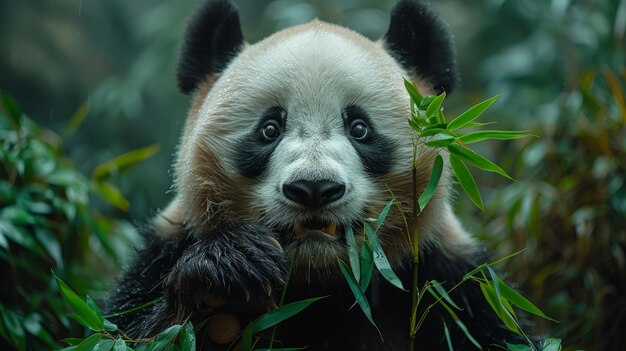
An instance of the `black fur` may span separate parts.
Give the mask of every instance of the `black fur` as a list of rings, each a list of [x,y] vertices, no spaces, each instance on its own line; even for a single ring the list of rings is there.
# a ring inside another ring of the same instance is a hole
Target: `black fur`
[[[162,296],[164,301],[140,311],[119,318],[113,321],[132,337],[153,336],[170,325],[179,323],[201,307],[202,299],[209,296],[223,296],[235,302],[232,306],[244,304],[243,291],[248,290],[254,297],[269,301],[267,287],[272,285],[272,298],[279,294],[286,274],[286,260],[282,253],[265,238],[273,233],[260,226],[225,224],[219,232],[199,240],[190,238],[161,240],[148,235],[146,248],[140,251],[134,265],[127,269],[109,303],[108,309],[110,313],[135,307]],[[279,347],[305,347],[309,350],[408,350],[410,293],[395,288],[375,274],[367,292],[374,318],[382,333],[383,341],[357,305],[352,308],[354,298],[346,283],[340,280],[338,285],[330,289],[314,282],[307,284],[290,284],[287,293],[287,302],[319,296],[329,295],[282,324],[278,332]],[[525,342],[523,338],[505,328],[485,300],[477,284],[467,280],[449,295],[464,310],[455,312],[485,350],[500,350],[495,345]],[[433,245],[426,245],[422,251],[419,273],[421,287],[428,280],[438,280],[448,290],[462,279],[463,275],[488,260],[482,253],[473,257],[448,257]],[[417,336],[418,350],[448,350],[442,321],[446,321],[455,350],[470,350],[475,348],[443,308],[437,306],[431,310]],[[395,270],[406,288],[410,286],[411,274],[410,264]],[[422,300],[419,315],[434,301],[428,293]]]
[[[240,173],[246,177],[253,178],[260,176],[266,170],[270,157],[282,138],[282,133],[279,138],[270,143],[263,138],[262,131],[262,127],[264,123],[271,119],[276,120],[283,131],[286,123],[287,113],[281,108],[276,106],[270,108],[265,111],[253,130],[243,138],[237,152],[235,162]]]
[[[387,50],[401,63],[409,70],[414,72],[431,84],[438,94],[442,91],[451,92],[458,83],[458,71],[455,57],[455,53],[450,35],[442,22],[434,12],[428,6],[413,0],[401,0],[392,10],[389,28],[384,38]]]
[[[357,152],[362,161],[366,171],[373,175],[383,175],[389,172],[395,160],[394,150],[397,149],[392,140],[384,136],[384,133],[379,133],[373,128],[371,120],[365,111],[358,106],[353,105],[346,107],[345,116],[345,120],[346,134],[349,135],[348,127],[350,129],[351,122],[357,119],[363,120],[368,126],[369,131],[366,140],[356,140],[353,138],[349,138],[350,142]]]
[[[107,308],[110,314],[136,307],[160,297],[165,298],[160,302],[135,314],[124,316],[114,321],[124,331],[135,337],[144,337],[153,336],[169,325],[183,322],[194,312],[202,307],[204,299],[208,297],[226,297],[230,303],[245,310],[245,305],[261,310],[273,305],[276,294],[280,293],[287,275],[287,264],[282,250],[275,246],[268,238],[276,235],[261,225],[225,223],[212,233],[205,235],[203,239],[177,238],[162,240],[149,233],[146,238],[146,247],[139,252],[133,265],[127,269],[119,282],[116,290],[109,299]]]
[[[238,12],[234,5],[228,0],[206,1],[197,11],[188,24],[178,62],[177,73],[178,85],[181,91],[187,94],[193,92],[201,82],[207,79],[210,75],[219,73],[224,70],[241,49],[244,39],[241,30]]]

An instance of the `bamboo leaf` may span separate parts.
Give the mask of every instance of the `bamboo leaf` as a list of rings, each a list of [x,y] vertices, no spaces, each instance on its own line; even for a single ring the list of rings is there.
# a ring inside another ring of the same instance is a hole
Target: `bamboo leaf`
[[[441,107],[442,103],[446,96],[446,95],[445,91],[443,93],[435,97],[429,105],[426,111],[426,114],[428,118],[433,118],[440,122],[441,122],[438,117],[438,114],[441,109]]]
[[[154,343],[152,344],[151,351],[165,351],[172,343],[179,333],[182,327],[181,325],[173,325],[162,332],[154,339]]]
[[[373,272],[373,257],[374,253],[369,243],[364,240],[361,250],[361,255],[360,268],[361,268],[359,281],[361,289],[364,293],[366,291],[370,283]]]
[[[518,307],[523,310],[549,320],[557,322],[555,320],[548,317],[537,307],[524,297],[512,288],[507,285],[489,266],[488,268],[489,272],[493,279],[497,280],[497,284],[500,293],[503,298],[507,300],[512,304]],[[496,283],[494,281],[494,286]]]
[[[96,180],[104,180],[114,174],[129,168],[153,156],[159,149],[159,144],[154,144],[149,146],[131,151],[120,155],[96,167],[93,172],[92,177]]]
[[[73,134],[84,121],[89,111],[89,106],[87,102],[84,102],[72,116],[68,122],[65,126],[62,132],[63,139],[66,139]]]
[[[522,344],[511,344],[507,343],[507,349],[511,351],[533,351],[533,350],[530,346]]]
[[[113,206],[123,211],[128,211],[130,204],[128,200],[124,196],[120,190],[113,184],[105,181],[97,181],[93,183],[96,189],[98,194],[108,203]]]
[[[271,311],[264,314],[253,321],[247,326],[251,331],[254,334],[271,327],[289,318],[305,309],[313,303],[326,297],[318,297],[299,301],[281,306]]]
[[[449,351],[454,351],[449,331],[446,323],[445,322],[443,319],[444,333]]]
[[[457,318],[455,321],[457,325],[472,344],[478,348],[479,350],[483,350],[481,346],[473,336],[472,336],[467,327],[461,320]]]
[[[466,111],[451,121],[448,125],[448,130],[455,130],[460,129],[466,126],[477,118],[492,104],[499,98],[495,96],[477,104]]]
[[[544,341],[543,350],[544,351],[561,351],[562,347],[561,343],[561,339],[555,338],[549,338]]]
[[[420,132],[422,129],[421,125],[420,127],[419,119],[418,118],[408,119],[409,124],[414,131],[416,132]]]
[[[379,229],[383,224],[391,208],[395,202],[395,199],[391,199],[389,202],[383,209],[380,213],[377,220],[376,225],[376,231],[380,230]]]
[[[404,84],[407,91],[416,105],[418,106],[421,104],[423,97],[419,91],[412,82],[408,81],[409,80],[404,79]]]
[[[439,282],[435,280],[431,280],[430,282],[432,286],[436,291],[438,296],[444,299],[447,303],[451,305],[458,310],[462,310],[461,309],[451,298],[448,293]]]
[[[109,351],[113,349],[114,344],[114,340],[110,339],[106,338],[108,339],[101,339],[98,343],[93,349],[93,351]]]
[[[429,147],[445,147],[451,144],[456,141],[456,137],[444,136],[438,139],[428,140],[430,141],[425,142],[425,145]]]
[[[196,341],[195,334],[193,326],[189,321],[183,327],[182,331],[180,332],[179,343],[179,347],[181,351],[196,351]]]
[[[467,168],[467,166],[458,158],[454,155],[450,155],[449,159],[455,176],[458,181],[465,192],[475,205],[482,210],[484,210],[482,199],[480,193],[473,177]]]
[[[74,351],[89,351],[93,350],[103,337],[103,334],[98,333],[90,336],[84,340],[78,345],[72,350]]]
[[[463,135],[458,138],[462,143],[468,144],[488,139],[506,140],[517,139],[529,136],[525,131],[501,130],[482,130],[473,132]]]
[[[480,283],[480,288],[485,298],[496,314],[509,330],[519,334],[520,333],[519,329],[516,324],[512,317],[507,313],[504,310],[499,302],[495,292],[493,286],[489,285],[485,283]]]
[[[443,168],[443,159],[440,155],[436,155],[433,165],[432,171],[428,182],[424,191],[420,196],[418,200],[420,211],[423,211],[426,206],[434,194],[436,190],[442,174]]]
[[[497,173],[509,179],[514,180],[504,170],[494,163],[480,155],[459,145],[452,144],[447,146],[448,151],[452,154],[457,156],[464,161],[469,163],[481,169],[492,172]]]
[[[343,261],[339,260],[339,264],[342,271],[345,277],[347,282],[355,297],[357,302],[368,319],[377,330],[380,333],[377,326],[374,321],[371,313],[371,309],[369,303],[362,290],[358,282],[357,283],[352,274],[347,267]]]
[[[401,281],[393,271],[379,241],[376,233],[369,224],[365,223],[365,232],[371,244],[373,252],[373,257],[374,263],[376,267],[383,277],[393,285],[400,289],[405,290],[403,286]]]
[[[80,318],[91,330],[98,331],[105,331],[102,317],[95,311],[70,288],[60,278],[53,274],[55,278],[60,291],[64,299],[74,310]]]
[[[360,277],[361,275],[360,270],[359,253],[355,237],[353,230],[351,226],[347,226],[347,228],[345,232],[346,242],[348,250],[348,255],[351,268],[354,275],[357,281],[360,281]]]
[[[128,348],[125,342],[122,338],[118,338],[115,342],[113,349],[115,351],[124,351],[128,350]]]

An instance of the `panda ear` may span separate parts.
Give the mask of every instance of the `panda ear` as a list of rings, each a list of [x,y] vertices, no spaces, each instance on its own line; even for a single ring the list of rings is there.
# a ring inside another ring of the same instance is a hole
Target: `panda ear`
[[[202,81],[206,80],[209,76],[220,72],[225,69],[242,48],[244,41],[241,29],[238,11],[229,0],[216,0],[206,2],[198,8],[190,20],[187,26],[177,66],[177,75],[178,85],[181,91],[187,94],[193,92]]]
[[[438,94],[442,91],[451,92],[458,83],[458,72],[452,40],[444,24],[428,6],[412,0],[400,0],[392,10],[389,28],[384,37],[385,48],[392,56],[412,74],[429,82]]]

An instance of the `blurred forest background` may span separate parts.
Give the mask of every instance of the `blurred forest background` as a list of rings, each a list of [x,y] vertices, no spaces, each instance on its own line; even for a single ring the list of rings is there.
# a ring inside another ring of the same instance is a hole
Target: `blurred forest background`
[[[60,346],[58,340],[84,332],[69,320],[50,271],[54,272],[81,294],[101,300],[138,239],[132,224],[141,223],[168,202],[172,158],[190,101],[176,90],[174,68],[185,19],[199,1],[186,0],[159,2],[144,0],[0,0],[0,90],[16,99],[3,98],[0,122],[0,278],[0,349],[41,350]],[[566,349],[623,350],[626,345],[626,67],[626,0],[440,0],[431,2],[450,26],[457,49],[463,84],[447,101],[448,117],[486,97],[501,95],[486,119],[498,121],[498,129],[527,129],[539,137],[488,145],[485,151],[519,181],[513,183],[481,173],[477,178],[486,200],[486,213],[480,213],[459,195],[458,208],[467,226],[501,257],[524,250],[501,267],[540,308],[559,323],[537,320],[538,331],[562,339]],[[385,34],[394,0],[335,0],[299,1],[237,0],[246,39],[253,43],[281,28],[318,18],[346,26],[374,39]]]

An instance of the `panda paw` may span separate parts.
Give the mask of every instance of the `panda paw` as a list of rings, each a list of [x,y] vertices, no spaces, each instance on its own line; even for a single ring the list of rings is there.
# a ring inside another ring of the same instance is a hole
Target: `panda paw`
[[[171,313],[177,320],[184,320],[194,311],[202,307],[219,307],[224,304],[224,309],[237,313],[255,313],[264,312],[273,308],[287,278],[287,261],[282,249],[274,237],[274,233],[264,226],[248,224],[226,224],[190,245],[176,263],[164,281],[167,302]]]

